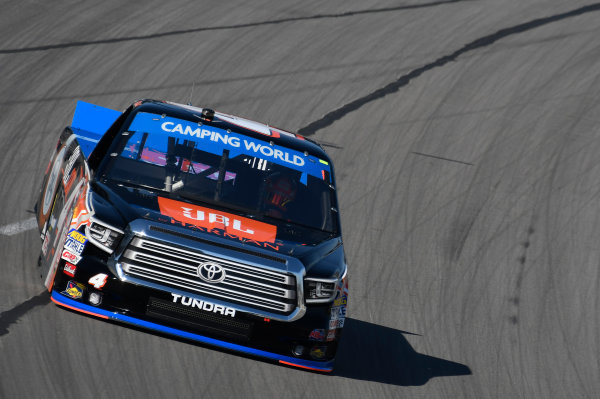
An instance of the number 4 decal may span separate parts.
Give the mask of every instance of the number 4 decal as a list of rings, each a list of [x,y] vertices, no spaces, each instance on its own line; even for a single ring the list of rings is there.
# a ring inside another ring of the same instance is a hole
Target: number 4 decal
[[[88,279],[88,283],[93,285],[95,288],[99,289],[103,287],[106,283],[107,281],[108,275],[104,274],[98,274]]]

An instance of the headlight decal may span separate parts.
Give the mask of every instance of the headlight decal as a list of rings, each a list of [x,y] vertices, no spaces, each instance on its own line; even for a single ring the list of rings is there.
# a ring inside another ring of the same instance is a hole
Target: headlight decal
[[[327,302],[333,299],[336,292],[336,284],[337,280],[324,280],[326,279],[305,278],[304,283],[304,288],[305,296],[307,303],[312,303]]]
[[[308,277],[304,279],[304,291],[306,303],[324,303],[336,300],[335,306],[345,305],[347,300],[348,287],[347,278],[347,269],[340,278],[329,279]]]
[[[86,233],[89,241],[106,252],[111,253],[115,250],[124,234],[122,230],[104,223],[91,216],[89,225],[86,226]]]

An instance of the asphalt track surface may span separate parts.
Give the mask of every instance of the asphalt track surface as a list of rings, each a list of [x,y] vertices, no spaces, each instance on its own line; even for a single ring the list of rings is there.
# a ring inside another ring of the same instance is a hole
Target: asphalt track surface
[[[131,398],[179,397],[310,398],[596,398],[600,390],[600,105],[600,3],[589,1],[379,1],[375,2],[321,1],[283,2],[266,0],[226,2],[0,1],[0,266],[0,397]],[[33,205],[51,148],[62,128],[68,125],[77,99],[121,110],[137,98],[165,99],[210,107],[305,134],[323,142],[335,161],[346,250],[350,265],[350,312],[334,375],[321,375],[289,368],[94,319],[55,307],[44,293],[35,265],[41,242],[31,223]]]

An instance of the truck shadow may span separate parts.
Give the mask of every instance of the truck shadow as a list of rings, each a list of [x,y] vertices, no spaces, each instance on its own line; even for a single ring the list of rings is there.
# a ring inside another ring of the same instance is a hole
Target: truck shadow
[[[468,375],[472,374],[468,366],[458,363],[418,353],[413,349],[406,339],[403,334],[412,334],[406,332],[346,317],[343,335],[337,354],[334,372],[336,376],[403,386],[418,386],[426,384],[430,379],[435,377]]]

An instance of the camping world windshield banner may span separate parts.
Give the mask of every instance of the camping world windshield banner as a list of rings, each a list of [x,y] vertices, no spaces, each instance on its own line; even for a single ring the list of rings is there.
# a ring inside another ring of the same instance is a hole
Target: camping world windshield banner
[[[200,143],[203,150],[218,155],[222,155],[224,149],[230,150],[229,158],[234,158],[241,154],[245,154],[261,158],[277,164],[291,168],[323,180],[324,171],[330,173],[330,167],[328,163],[311,155],[306,155],[301,152],[259,140],[246,136],[210,126],[170,117],[164,117],[155,114],[139,112],[129,127],[129,131],[167,134],[177,136]]]

